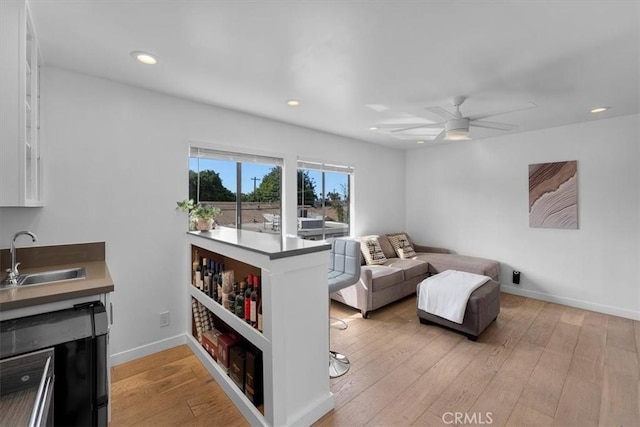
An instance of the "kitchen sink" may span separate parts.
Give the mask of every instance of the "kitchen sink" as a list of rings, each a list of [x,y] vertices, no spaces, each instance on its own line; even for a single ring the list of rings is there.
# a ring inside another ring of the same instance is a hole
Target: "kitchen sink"
[[[18,286],[24,286],[56,282],[79,279],[84,279],[86,276],[86,267],[78,267],[80,268],[75,268],[60,270],[42,272],[23,275],[18,278]]]

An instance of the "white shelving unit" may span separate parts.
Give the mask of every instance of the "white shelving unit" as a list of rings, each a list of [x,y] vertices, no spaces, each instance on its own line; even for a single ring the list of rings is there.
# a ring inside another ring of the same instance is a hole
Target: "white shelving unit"
[[[0,81],[2,96],[0,100],[0,115],[2,119],[0,130],[0,206],[37,207],[42,205],[42,162],[40,132],[40,58],[36,33],[26,0],[0,1],[0,50],[2,54]]]
[[[308,426],[330,411],[334,404],[328,376],[328,295],[327,272],[329,244],[232,229],[219,228],[210,232],[188,232],[189,254],[193,246],[260,270],[263,316],[263,333],[259,332],[211,299],[204,293],[190,284],[190,267],[188,285],[188,344],[245,417],[253,425],[278,426]],[[264,399],[264,416],[209,355],[192,334],[191,298],[197,299],[219,318],[262,352]]]

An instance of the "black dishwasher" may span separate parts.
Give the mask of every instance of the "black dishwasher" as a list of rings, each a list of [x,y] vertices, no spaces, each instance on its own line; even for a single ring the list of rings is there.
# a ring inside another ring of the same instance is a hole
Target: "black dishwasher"
[[[54,426],[108,426],[107,342],[108,336],[108,322],[105,307],[99,302],[78,305],[73,308],[13,319],[0,322],[0,359],[28,353],[50,347],[54,347]]]

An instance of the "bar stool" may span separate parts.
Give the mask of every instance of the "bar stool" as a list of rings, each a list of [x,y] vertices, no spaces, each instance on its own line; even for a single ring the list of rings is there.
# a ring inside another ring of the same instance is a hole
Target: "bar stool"
[[[328,273],[329,294],[336,292],[342,289],[357,283],[360,278],[361,264],[361,258],[360,245],[358,241],[351,239],[340,238],[334,240],[330,254],[330,259]],[[330,378],[335,378],[345,374],[350,369],[350,363],[347,356],[330,350],[329,369]],[[346,322],[339,319],[345,325],[342,329],[346,329]],[[332,299],[329,296],[329,307]]]

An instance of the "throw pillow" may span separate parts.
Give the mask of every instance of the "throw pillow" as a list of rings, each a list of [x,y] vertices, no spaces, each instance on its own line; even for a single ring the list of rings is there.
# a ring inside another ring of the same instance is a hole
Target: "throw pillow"
[[[381,235],[377,237],[378,242],[386,258],[388,259],[397,257],[397,255],[387,236],[385,235]]]
[[[366,265],[376,265],[383,264],[387,260],[383,252],[377,239],[375,238],[360,239],[361,251],[365,259]]]
[[[405,259],[415,257],[416,255],[415,251],[410,242],[405,234],[396,234],[398,235],[389,236],[389,240],[398,255],[401,259]]]

